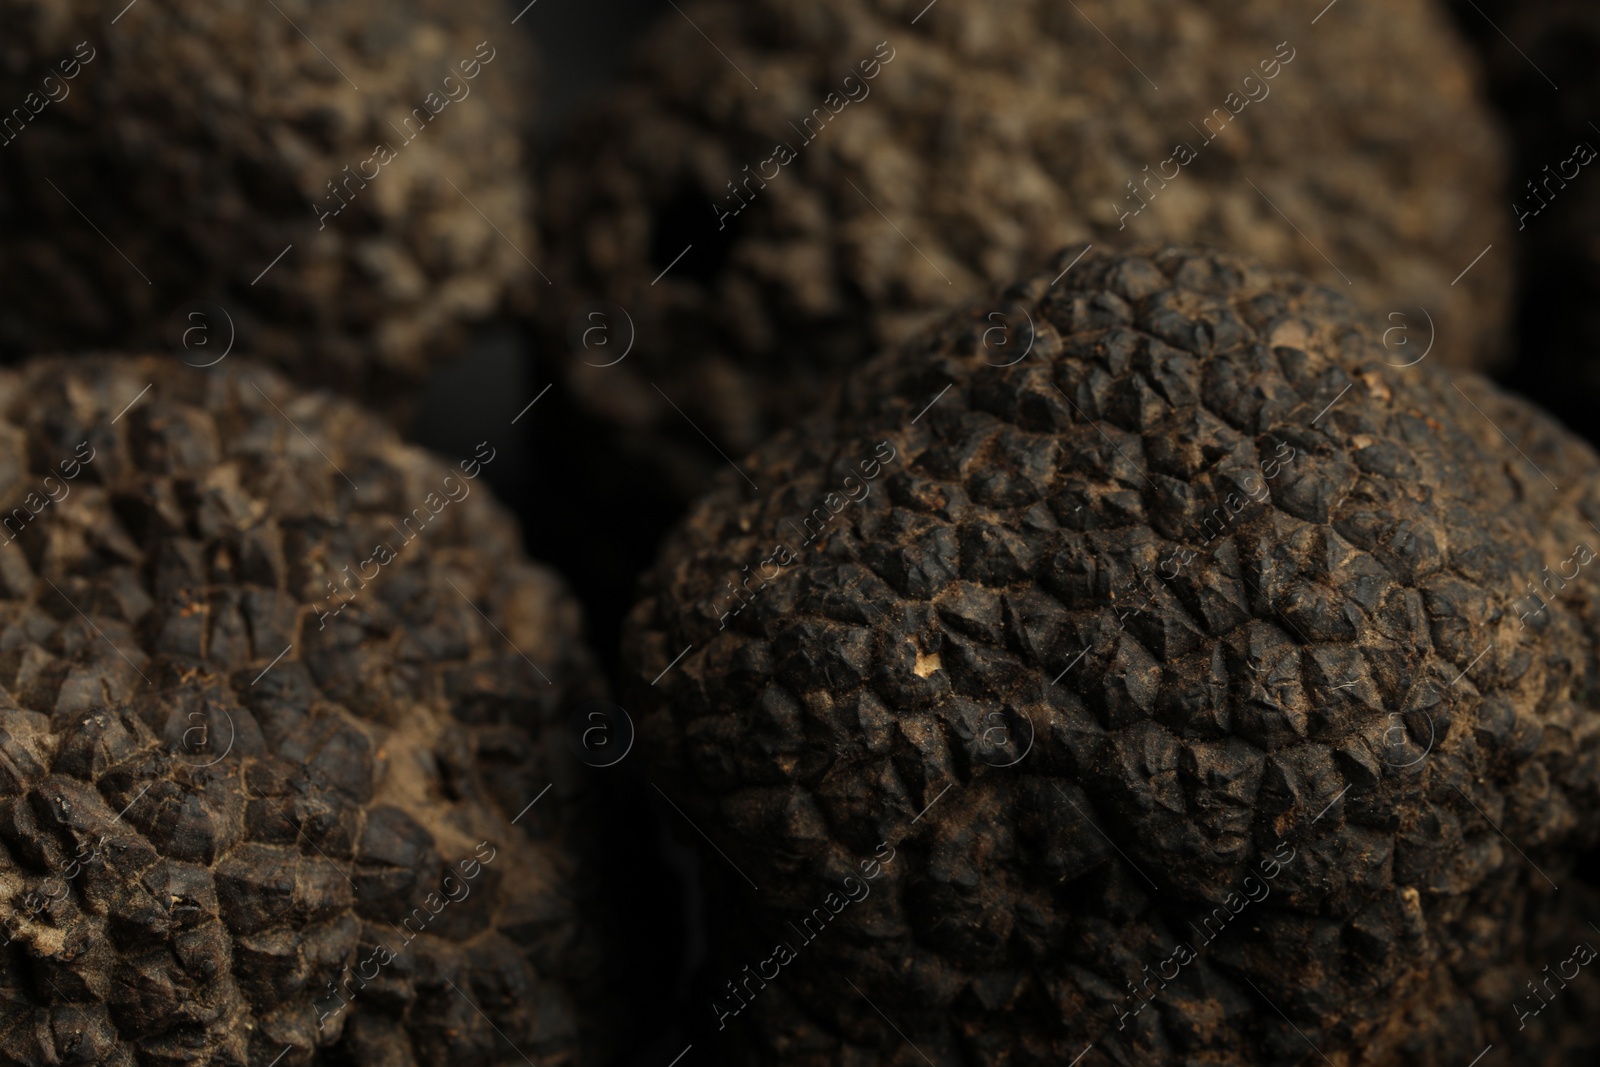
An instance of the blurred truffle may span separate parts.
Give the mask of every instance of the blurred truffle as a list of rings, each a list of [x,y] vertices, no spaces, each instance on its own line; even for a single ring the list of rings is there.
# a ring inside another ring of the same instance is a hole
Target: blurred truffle
[[[141,0],[110,23],[104,4],[0,0],[0,140],[0,225],[8,236],[0,253],[0,284],[8,295],[0,320],[0,346],[12,356],[90,346],[174,348],[196,367],[214,359],[234,337],[235,350],[267,359],[302,382],[329,385],[379,404],[400,396],[464,343],[466,324],[499,312],[537,271],[523,133],[530,120],[527,46],[495,0],[343,3]]]
[[[505,1064],[509,1041],[544,1064],[601,1063],[612,1038],[598,1032],[603,939],[586,903],[592,874],[581,861],[584,793],[559,729],[573,702],[600,692],[575,606],[553,574],[520,559],[515,526],[474,478],[495,458],[492,445],[452,467],[426,456],[347,402],[292,389],[273,372],[232,360],[208,373],[184,369],[167,357],[34,360],[0,378],[0,926],[0,1024],[7,1063]]]
[[[1239,256],[1171,246],[1061,260],[987,308],[964,313],[852,374],[836,402],[760,447],[745,464],[759,491],[731,473],[691,510],[647,580],[624,646],[663,785],[717,847],[704,858],[722,920],[708,1013],[751,1064],[1053,1063],[1282,1064],[1329,1062],[1465,1065],[1490,1042],[1520,1062],[1575,1041],[1594,1053],[1592,981],[1522,1028],[1523,986],[1590,936],[1580,908],[1556,912],[1550,897],[1600,835],[1600,743],[1595,453],[1539,412],[1466,371],[1453,378],[1430,361],[1399,369],[1380,332],[1339,293]]]
[[[1296,268],[1422,326],[1425,308],[1460,364],[1482,364],[1500,349],[1510,305],[1509,261],[1488,259],[1451,285],[1478,253],[1506,237],[1502,141],[1476,94],[1474,68],[1447,15],[1429,0],[1308,12],[1268,2],[1021,2],[987,6],[844,0],[704,0],[667,13],[641,49],[635,71],[577,130],[547,172],[540,207],[555,289],[546,309],[552,344],[568,349],[568,387],[586,408],[629,434],[634,461],[669,473],[678,492],[691,494],[718,459],[699,433],[736,458],[819,395],[831,374],[908,335],[942,311],[1041,268],[1059,250],[1157,240],[1203,240]]]

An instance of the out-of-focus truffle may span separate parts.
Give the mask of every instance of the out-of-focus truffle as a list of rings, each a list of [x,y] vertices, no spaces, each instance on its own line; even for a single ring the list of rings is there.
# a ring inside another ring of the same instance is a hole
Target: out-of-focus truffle
[[[372,401],[399,395],[462,345],[465,323],[489,317],[538,277],[523,134],[529,115],[527,44],[494,0],[316,4],[303,0],[139,0],[112,23],[105,5],[74,0],[0,0],[0,226],[7,236],[0,257],[0,348],[12,355],[96,346],[177,346],[196,367],[215,359],[233,336],[236,350],[272,361],[300,381],[334,386]]]
[[[631,618],[626,650],[665,788],[718,847],[705,853],[724,930],[709,1014],[752,1062],[886,1064],[932,1063],[1271,1064],[1344,1063],[1466,1064],[1489,1043],[1530,1060],[1573,1036],[1600,999],[1572,985],[1541,1017],[1523,985],[1588,937],[1580,909],[1539,917],[1600,829],[1596,454],[1550,420],[1467,371],[1453,377],[1427,360],[1406,368],[1342,295],[1240,257],[1173,246],[1069,260],[856,371],[835,403],[759,448],[743,466],[758,490],[730,473],[672,536]]]
[[[452,467],[430,458],[345,401],[293,391],[276,373],[233,360],[202,373],[161,357],[38,360],[0,374],[0,846],[0,1027],[6,1063],[401,1064],[522,1062],[506,1042],[544,1063],[600,1063],[601,938],[586,905],[577,764],[556,741],[570,702],[598,692],[591,656],[580,643],[578,610],[553,574],[520,559],[516,527],[475,478],[496,457],[491,444]]]
[[[1509,260],[1491,257],[1451,284],[1486,245],[1505,243],[1503,151],[1453,24],[1431,0],[1306,12],[1270,2],[1022,2],[980,6],[876,0],[703,0],[668,13],[640,52],[638,69],[577,131],[548,171],[540,205],[552,279],[549,330],[568,349],[568,386],[589,409],[634,435],[638,461],[669,471],[685,492],[718,460],[698,431],[732,456],[749,449],[818,395],[832,374],[903,338],[943,311],[1041,268],[1060,249],[1155,240],[1202,240],[1299,269],[1425,329],[1422,307],[1449,341],[1449,358],[1475,364],[1498,350],[1510,307]]]

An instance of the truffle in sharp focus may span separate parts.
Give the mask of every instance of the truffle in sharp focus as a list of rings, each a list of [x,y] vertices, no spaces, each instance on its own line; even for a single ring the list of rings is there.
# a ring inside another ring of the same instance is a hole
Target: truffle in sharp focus
[[[602,1063],[611,1040],[595,1022],[606,988],[582,830],[586,795],[556,731],[572,704],[600,691],[575,605],[552,573],[521,559],[516,528],[478,479],[496,455],[490,442],[452,466],[427,456],[349,403],[292,389],[273,372],[235,359],[202,373],[160,356],[33,361],[0,375],[0,1000],[0,1058],[9,1064],[507,1064],[526,1054],[550,1065]]]
[[[624,646],[662,786],[717,846],[704,857],[720,922],[705,1019],[735,1062],[773,1064],[1165,1064],[1466,1064],[1488,1044],[1531,1063],[1593,1056],[1593,981],[1535,1001],[1524,987],[1592,937],[1584,909],[1551,899],[1587,893],[1571,869],[1600,833],[1596,454],[1542,414],[1470,373],[1400,362],[1342,295],[1239,256],[1171,245],[1070,259],[872,361],[845,380],[839,399],[742,460],[753,486],[732,474],[694,506],[647,579]]]

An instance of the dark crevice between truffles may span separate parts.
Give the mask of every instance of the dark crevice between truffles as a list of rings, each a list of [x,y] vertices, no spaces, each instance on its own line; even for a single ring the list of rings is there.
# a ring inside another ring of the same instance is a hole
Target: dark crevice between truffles
[[[684,185],[664,203],[657,217],[649,248],[649,261],[659,272],[676,271],[703,286],[714,288],[717,279],[727,265],[743,227],[738,214],[717,224],[716,214],[708,209],[708,200],[702,192],[692,185]]]

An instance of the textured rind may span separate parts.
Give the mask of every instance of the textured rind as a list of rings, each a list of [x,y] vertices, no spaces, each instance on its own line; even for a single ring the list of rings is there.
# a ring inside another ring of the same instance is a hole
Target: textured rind
[[[523,1061],[504,1039],[545,1064],[601,1062],[590,1007],[599,992],[600,939],[581,902],[592,874],[580,863],[582,791],[555,728],[571,702],[600,691],[575,604],[552,574],[521,559],[516,527],[479,482],[407,445],[370,416],[325,394],[297,393],[272,371],[234,359],[202,373],[161,356],[34,361],[0,375],[0,678],[0,1064],[503,1064]],[[56,467],[83,443],[88,461],[65,483]],[[393,560],[372,574],[374,543],[389,544]],[[40,493],[68,491],[28,521]]]
[[[1510,260],[1489,256],[1454,286],[1450,283],[1486,245],[1507,242],[1502,138],[1475,93],[1475,73],[1450,21],[1428,0],[1333,10],[1311,27],[1311,14],[1262,0],[1063,4],[1045,0],[974,6],[926,3],[704,0],[667,13],[640,51],[638,69],[574,133],[545,176],[539,205],[554,289],[546,306],[553,344],[570,351],[569,320],[598,296],[628,311],[637,341],[625,362],[595,340],[567,359],[569,387],[590,410],[636,436],[640,461],[664,468],[692,495],[717,458],[653,384],[729,453],[747,451],[823,391],[832,374],[913,333],[946,310],[1038,270],[1063,246],[1118,247],[1145,240],[1200,240],[1298,269],[1420,324],[1419,304],[1455,339],[1446,358],[1480,366],[1500,349],[1510,313]],[[1163,188],[1158,176],[1179,141],[1200,154]],[[1240,112],[1209,146],[1202,124],[1216,109]],[[874,80],[844,83],[862,62],[893,55]],[[829,120],[810,144],[800,125],[816,108]],[[1280,47],[1293,60],[1267,82],[1258,77]],[[1127,184],[1154,176],[1143,212]],[[799,158],[762,166],[782,142]]]
[[[1052,284],[1074,252],[985,310],[963,314],[851,375],[838,401],[741,462],[757,489],[731,475],[695,506],[646,580],[624,644],[662,781],[722,852],[705,855],[724,921],[709,1017],[737,1063],[1039,1063],[1131,1063],[1263,1065],[1320,1062],[1307,1040],[1336,1064],[1465,1064],[1489,1043],[1535,1063],[1594,1053],[1580,1021],[1598,1005],[1588,982],[1519,1030],[1511,999],[1591,935],[1571,861],[1600,837],[1596,643],[1600,614],[1591,562],[1540,613],[1525,596],[1529,581],[1572,570],[1575,544],[1600,547],[1594,453],[1541,413],[1471,374],[1403,363],[1341,295],[1240,257],[1170,246],[1119,256],[1091,253]],[[897,850],[871,890],[810,943],[794,927],[883,843]],[[1293,850],[1262,899],[1203,940],[1197,925],[1282,849]],[[743,1010],[719,981],[771,955],[777,939],[799,953]],[[1140,1006],[1127,983],[1154,974],[1182,940],[1200,956],[1120,1031],[1118,1012]],[[866,482],[862,465],[886,440],[895,457]],[[1236,510],[1226,494],[1268,493]]]
[[[315,4],[302,0],[139,0],[112,27],[104,4],[69,0],[0,1],[0,107],[20,106],[53,73],[69,95],[48,105],[4,148],[0,179],[0,284],[10,297],[0,315],[0,349],[14,358],[47,351],[101,347],[166,349],[190,338],[189,361],[199,366],[221,352],[232,325],[239,350],[269,360],[303,383],[329,385],[371,400],[400,395],[462,346],[466,325],[518,302],[535,250],[522,137],[531,118],[528,47],[493,0]],[[82,41],[95,53],[70,82],[56,69]],[[359,175],[380,144],[395,156],[363,188]],[[480,41],[494,58],[470,82],[457,65],[473,59]],[[351,205],[321,224],[317,213],[340,205],[328,183],[350,181],[339,193]],[[226,310],[197,321],[185,310],[203,299]],[[436,106],[437,117],[405,128],[404,119]]]

